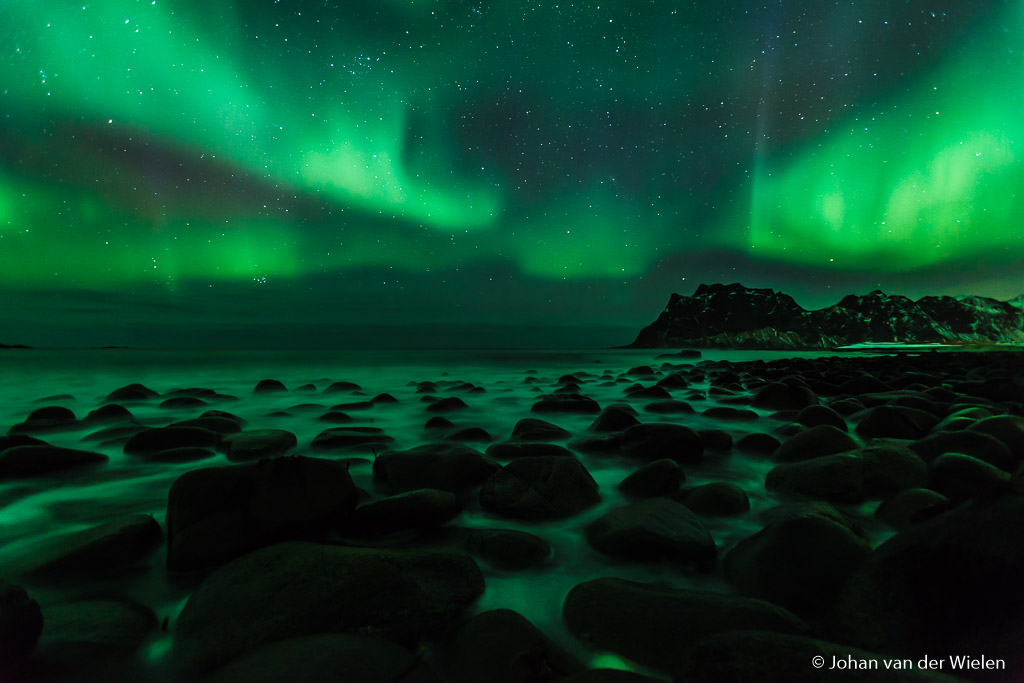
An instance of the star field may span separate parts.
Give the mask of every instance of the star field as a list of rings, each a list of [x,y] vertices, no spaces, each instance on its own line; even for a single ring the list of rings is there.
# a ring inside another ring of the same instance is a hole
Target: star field
[[[0,340],[59,345],[80,330],[89,342],[138,344],[183,343],[182,325],[208,341],[228,329],[233,344],[260,334],[272,322],[308,330],[300,341],[277,329],[264,343],[345,343],[343,327],[442,325],[468,331],[489,325],[544,329],[549,343],[624,343],[617,333],[650,320],[673,290],[687,293],[701,281],[735,281],[787,290],[806,306],[828,305],[847,292],[879,288],[911,295],[973,293],[1007,298],[1021,293],[1024,140],[1024,8],[1016,2],[685,2],[633,0],[581,2],[413,0],[363,2],[114,0],[91,2],[9,0],[0,27],[0,289],[11,304]]]

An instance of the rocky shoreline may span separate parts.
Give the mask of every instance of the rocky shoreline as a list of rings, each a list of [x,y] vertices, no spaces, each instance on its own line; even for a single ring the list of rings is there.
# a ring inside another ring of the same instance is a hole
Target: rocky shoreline
[[[267,378],[241,398],[201,387],[160,393],[139,383],[120,387],[77,416],[61,395],[49,397],[0,437],[0,513],[39,491],[95,479],[149,476],[174,468],[163,515],[143,514],[126,502],[95,500],[105,521],[61,534],[13,561],[0,555],[0,659],[6,681],[250,681],[471,682],[830,681],[811,661],[947,660],[946,668],[885,671],[885,681],[1018,680],[1024,671],[1024,545],[1024,357],[1014,353],[934,353],[742,362],[703,361],[696,351],[625,369],[567,368],[560,374],[524,372],[519,386],[533,398],[503,435],[473,423],[481,400],[513,401],[503,384],[436,377],[389,390],[327,379],[292,388]],[[543,583],[572,569],[585,551],[597,568],[558,597],[559,623],[532,623],[514,603],[480,610],[482,595],[518,576],[543,596]],[[181,611],[156,610],[119,587],[139,578],[186,596]],[[421,422],[421,442],[407,448],[370,416],[402,407]],[[306,415],[317,428],[312,440],[275,426],[275,419]],[[722,475],[736,468],[765,474],[757,490]],[[555,528],[580,540],[574,557],[551,539]],[[274,399],[293,406],[256,415],[248,403]],[[953,670],[953,657],[997,663],[989,668]],[[878,671],[846,671],[843,680],[878,680]],[[664,580],[638,581],[631,568],[643,566]],[[609,463],[630,470],[611,481]]]

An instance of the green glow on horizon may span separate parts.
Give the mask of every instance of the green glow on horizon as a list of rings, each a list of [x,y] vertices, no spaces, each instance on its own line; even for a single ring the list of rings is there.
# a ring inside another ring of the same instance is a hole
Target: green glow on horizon
[[[1019,8],[1003,44],[988,44],[985,51],[959,55],[934,75],[934,85],[924,86],[877,109],[877,116],[863,115],[829,143],[805,149],[792,163],[774,166],[762,162],[756,170],[749,215],[749,249],[759,257],[851,270],[862,269],[904,271],[981,253],[1005,245],[1009,230],[1018,235],[1024,219],[1024,161],[1018,140],[1024,139],[1024,80],[1024,41],[1018,39],[1024,25]],[[910,128],[903,118],[909,111],[915,123]],[[995,69],[998,58],[1012,62]]]

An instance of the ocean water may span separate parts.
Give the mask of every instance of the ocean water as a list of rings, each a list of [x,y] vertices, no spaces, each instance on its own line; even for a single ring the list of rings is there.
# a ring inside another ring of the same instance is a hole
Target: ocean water
[[[193,417],[213,407],[248,419],[246,429],[277,428],[293,431],[298,437],[297,453],[330,457],[308,451],[315,435],[333,425],[316,420],[332,404],[362,400],[360,394],[319,395],[332,381],[359,383],[366,398],[387,391],[400,401],[350,413],[356,420],[343,426],[373,425],[395,439],[394,449],[407,449],[433,440],[423,427],[429,416],[414,383],[424,381],[460,380],[485,388],[485,393],[448,392],[442,385],[437,395],[459,395],[470,408],[446,416],[458,425],[483,427],[498,441],[506,440],[518,419],[531,416],[530,408],[541,394],[553,391],[560,375],[577,372],[616,376],[637,365],[661,366],[653,350],[507,351],[301,351],[11,350],[0,353],[0,428],[5,431],[41,405],[66,405],[81,419],[111,391],[137,381],[161,393],[201,386],[239,399],[188,410],[160,409],[159,400],[127,406],[142,423],[159,425]],[[0,482],[0,575],[25,586],[39,602],[55,601],[87,592],[113,592],[135,598],[172,622],[196,584],[166,572],[162,548],[155,552],[148,567],[112,582],[77,586],[38,585],[19,576],[26,559],[58,535],[135,513],[152,514],[163,526],[168,490],[175,479],[187,470],[228,463],[223,456],[185,464],[149,464],[123,456],[120,445],[106,449],[81,439],[103,426],[37,435],[55,445],[98,450],[111,457],[108,464],[65,475]],[[566,631],[559,616],[566,592],[581,581],[607,576],[724,591],[731,590],[719,577],[687,572],[675,566],[614,561],[589,548],[581,533],[586,524],[623,501],[615,486],[638,465],[621,457],[578,455],[601,487],[602,504],[569,520],[538,524],[509,521],[471,506],[450,524],[468,527],[496,527],[525,530],[548,539],[554,550],[552,561],[538,571],[504,572],[482,565],[488,586],[476,609],[505,607],[517,610],[584,660],[608,664],[600,655],[583,649]],[[753,509],[742,516],[704,520],[722,554],[761,527],[758,514],[780,502],[764,489],[764,479],[772,464],[765,458],[733,453],[710,458],[700,467],[685,467],[688,486],[715,481],[731,481],[748,492]],[[770,432],[782,424],[763,411],[756,422],[725,422],[698,415],[666,416],[643,413],[644,399],[631,400],[622,393],[631,382],[599,387],[602,381],[584,383],[583,391],[602,405],[622,402],[635,406],[644,422],[677,422],[694,428],[726,428],[735,439],[750,431]],[[835,355],[823,352],[704,351],[704,360],[746,360]],[[535,414],[582,437],[595,416]],[[356,484],[377,498],[368,461],[350,469]],[[266,377],[282,381],[290,392],[254,396],[252,387]],[[146,653],[156,668],[168,652],[168,635],[157,635]],[[861,516],[876,543],[886,534],[870,523],[871,506],[850,511]],[[717,403],[714,399],[692,403],[698,412]],[[293,391],[307,382],[315,384],[318,392]],[[679,399],[702,384],[674,393]],[[541,381],[533,385],[523,381],[531,375]],[[483,451],[487,444],[467,444]],[[270,416],[280,410],[288,416]]]

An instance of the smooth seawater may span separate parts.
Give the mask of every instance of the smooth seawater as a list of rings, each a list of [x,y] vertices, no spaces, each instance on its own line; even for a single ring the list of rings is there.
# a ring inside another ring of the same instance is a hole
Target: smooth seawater
[[[239,398],[183,411],[159,408],[160,400],[127,406],[143,424],[160,425],[194,417],[211,408],[229,411],[247,419],[246,429],[276,428],[290,430],[299,437],[296,453],[326,457],[308,450],[315,435],[334,425],[316,420],[330,405],[363,399],[357,394],[319,394],[333,381],[355,381],[367,398],[387,391],[399,402],[350,413],[356,420],[343,426],[373,425],[394,438],[397,451],[433,441],[423,426],[429,416],[414,383],[425,381],[461,380],[485,388],[485,393],[448,393],[443,385],[436,394],[460,396],[470,408],[446,416],[460,427],[483,427],[498,441],[507,440],[515,423],[526,416],[540,395],[552,392],[559,377],[574,372],[617,375],[637,365],[661,366],[658,350],[300,351],[10,350],[0,352],[0,430],[22,421],[33,410],[45,405],[65,405],[81,419],[113,390],[136,381],[160,393],[197,386]],[[22,584],[41,602],[60,600],[78,593],[67,587],[36,585],[19,577],[19,566],[54,535],[88,527],[128,514],[152,514],[163,527],[168,490],[175,479],[189,469],[227,464],[223,455],[184,464],[150,464],[123,455],[120,445],[104,448],[81,439],[104,425],[36,435],[55,445],[99,451],[110,457],[108,464],[64,475],[0,482],[0,575]],[[623,501],[615,486],[639,465],[619,457],[579,455],[601,488],[602,504],[578,516],[556,522],[526,524],[491,515],[472,505],[450,525],[520,529],[542,536],[552,544],[555,558],[539,571],[504,572],[482,565],[488,586],[476,609],[512,608],[576,654],[593,658],[566,631],[559,614],[568,589],[583,581],[608,576],[725,591],[731,590],[720,578],[684,571],[667,564],[644,564],[612,560],[594,551],[582,537],[583,527]],[[780,502],[764,489],[764,477],[773,464],[766,458],[732,453],[709,459],[699,468],[685,466],[687,487],[713,481],[732,481],[749,493],[752,510],[743,516],[704,519],[722,554],[761,527],[758,514]],[[88,583],[89,592],[113,592],[133,598],[173,621],[195,586],[165,571],[162,548],[157,550],[146,568],[108,583]],[[631,403],[645,422],[677,422],[697,429],[724,428],[737,438],[748,432],[770,432],[782,424],[758,409],[761,419],[750,422],[725,422],[701,416],[699,412],[718,403],[713,399],[694,403],[697,415],[652,415],[641,410],[650,399],[630,399],[623,394],[626,383],[603,386],[592,380],[582,390],[600,404]],[[828,352],[705,351],[702,360],[740,361],[836,355]],[[594,415],[536,415],[582,437]],[[366,464],[349,469],[357,485],[376,497],[368,455]],[[287,393],[252,395],[256,382],[269,378],[280,380],[291,390]],[[158,636],[147,652],[157,670],[168,648],[168,635]],[[293,391],[306,383],[315,383],[318,392]],[[883,533],[869,527],[877,543]],[[541,381],[535,384],[523,383],[529,375]],[[467,444],[483,451],[488,444]]]

